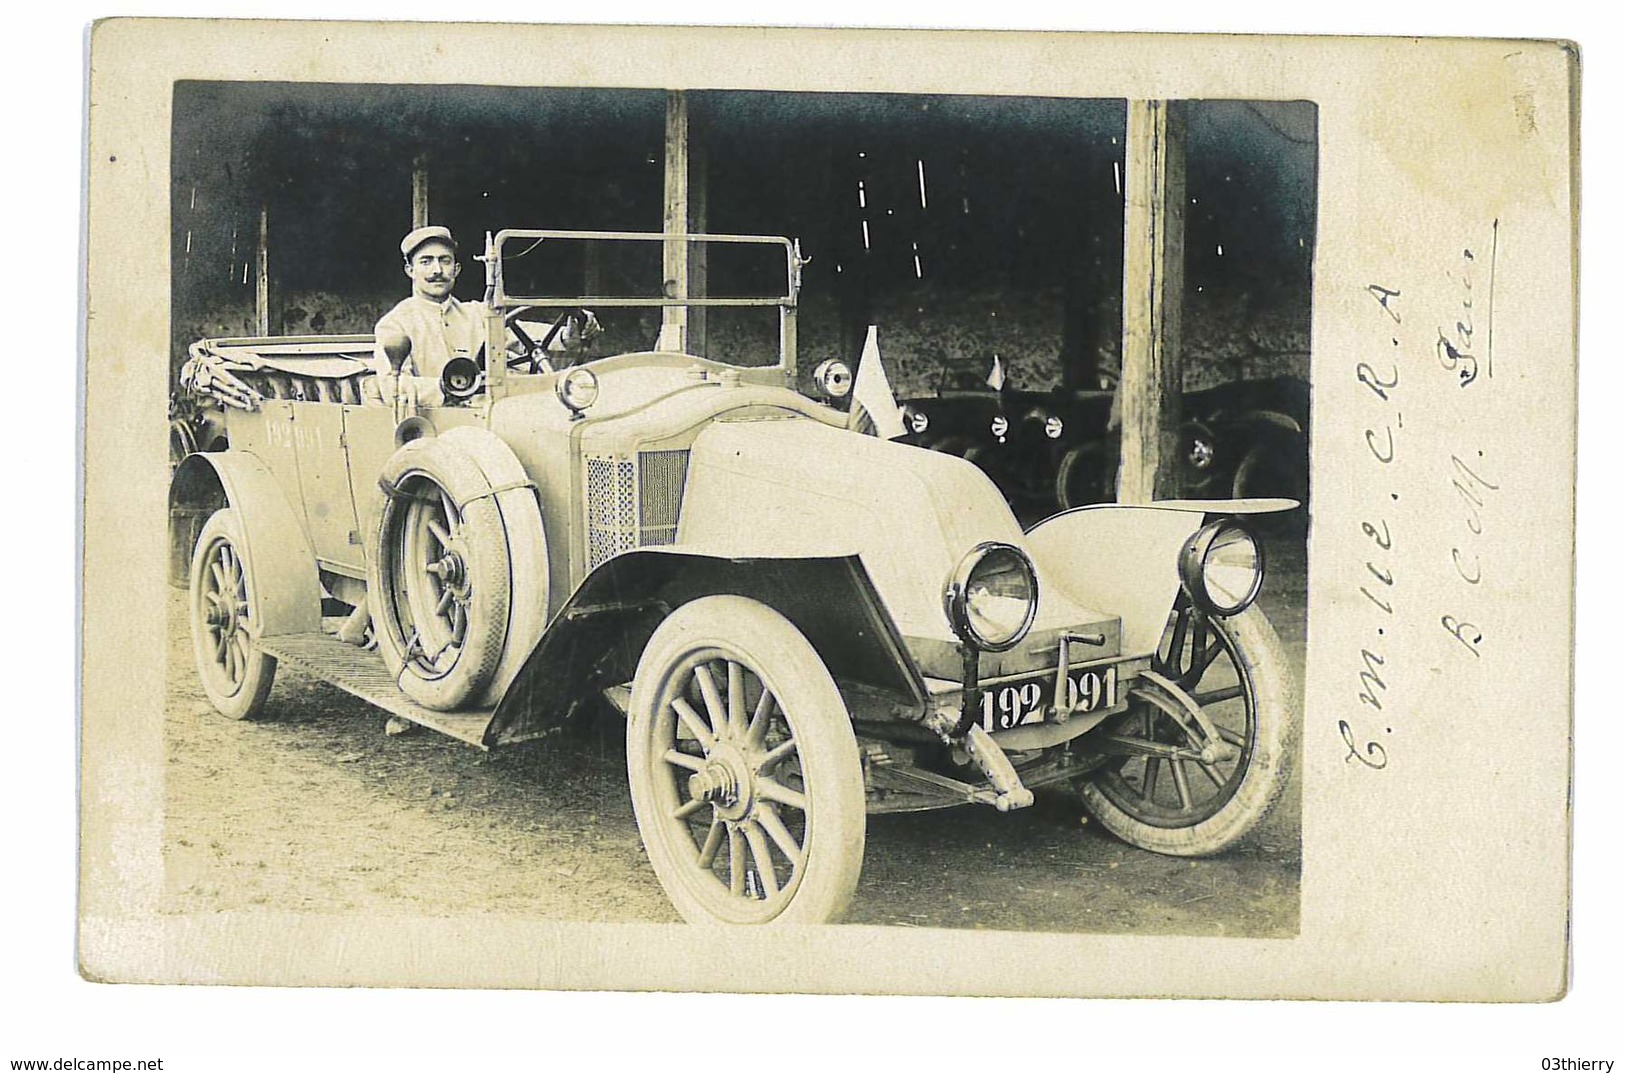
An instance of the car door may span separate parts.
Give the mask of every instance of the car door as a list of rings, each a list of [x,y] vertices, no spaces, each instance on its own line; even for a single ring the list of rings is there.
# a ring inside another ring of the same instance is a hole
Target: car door
[[[364,571],[363,535],[357,520],[348,471],[344,416],[347,406],[337,402],[291,401],[293,440],[298,460],[299,480],[309,534],[317,560],[324,567],[353,575]]]
[[[377,480],[386,462],[398,447],[395,436],[396,422],[392,406],[343,406],[343,416],[348,478],[347,494],[351,499],[353,515],[358,522],[363,553],[369,554],[384,499]]]

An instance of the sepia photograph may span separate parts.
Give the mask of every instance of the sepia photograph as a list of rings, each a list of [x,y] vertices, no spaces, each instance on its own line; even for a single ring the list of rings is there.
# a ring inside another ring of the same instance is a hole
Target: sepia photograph
[[[1555,1001],[1567,990],[1573,641],[1576,54],[1563,42],[131,19],[99,23],[90,40],[80,972],[107,982],[885,994]]]
[[[1310,283],[1314,249],[1315,108],[1306,102],[1065,100],[1053,98],[177,82],[171,167],[171,653],[166,722],[165,904],[180,912],[281,907],[441,912],[496,908],[545,920],[858,923],[920,927],[1251,936],[1295,935],[1301,855],[1297,780],[1308,514]]]

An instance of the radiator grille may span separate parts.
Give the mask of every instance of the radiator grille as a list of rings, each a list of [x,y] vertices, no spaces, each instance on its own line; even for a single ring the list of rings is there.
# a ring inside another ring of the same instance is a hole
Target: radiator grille
[[[635,467],[631,459],[608,456],[590,456],[586,459],[587,471],[587,507],[589,528],[588,567],[593,569],[614,555],[637,547],[637,515],[634,494]]]
[[[640,545],[671,544],[675,542],[688,461],[688,451],[684,450],[647,451],[639,455],[639,499],[641,507]]]
[[[587,486],[588,566],[591,570],[615,555],[640,546],[673,544],[676,538],[689,455],[687,449],[641,452],[635,459],[610,455],[587,456],[586,461]]]

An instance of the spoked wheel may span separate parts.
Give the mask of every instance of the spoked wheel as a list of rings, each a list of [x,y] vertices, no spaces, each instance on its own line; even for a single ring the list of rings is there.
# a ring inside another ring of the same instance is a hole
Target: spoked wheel
[[[861,768],[848,712],[817,651],[793,625],[772,609],[742,596],[712,596],[682,606],[657,629],[638,664],[628,728],[628,769],[639,830],[656,873],[678,912],[691,923],[819,923],[835,919],[849,903],[862,866],[866,807]]]
[[[1158,852],[1190,857],[1219,853],[1247,835],[1267,815],[1286,786],[1296,741],[1298,713],[1295,686],[1279,641],[1262,612],[1254,606],[1229,619],[1206,615],[1182,597],[1148,675],[1133,689],[1131,707],[1095,733],[1099,750],[1120,757],[1081,787],[1086,806],[1106,828],[1129,843]]]
[[[408,605],[416,640],[407,656],[414,672],[423,676],[441,676],[455,663],[467,641],[472,592],[467,562],[468,552],[463,516],[443,489],[421,476],[406,487],[412,495],[400,524],[402,544],[401,567],[396,576],[397,598]]]
[[[253,585],[242,553],[242,531],[234,510],[226,509],[216,512],[204,526],[194,552],[190,580],[190,622],[195,657],[203,690],[215,708],[230,719],[244,719],[259,713],[275,678],[276,660],[258,649],[258,616]]]
[[[491,496],[480,494],[490,488],[476,464],[461,451],[434,438],[410,441],[387,462],[383,476],[390,490],[382,511],[369,580],[369,597],[381,652],[403,691],[426,707],[449,711],[476,699],[492,680],[509,628],[510,561],[501,512]]]

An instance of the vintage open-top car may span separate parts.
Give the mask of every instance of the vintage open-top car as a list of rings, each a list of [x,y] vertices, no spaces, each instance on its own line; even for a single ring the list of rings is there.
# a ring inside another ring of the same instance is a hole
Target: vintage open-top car
[[[1023,532],[997,488],[969,461],[852,431],[847,413],[795,391],[799,250],[780,238],[509,230],[486,238],[486,342],[478,361],[449,363],[432,406],[388,402],[368,384],[375,352],[399,346],[366,336],[213,340],[195,347],[186,382],[222,403],[230,447],[184,458],[170,492],[175,574],[187,584],[197,669],[212,704],[231,718],[260,714],[280,662],[322,677],[393,714],[487,749],[543,737],[587,701],[605,697],[625,715],[631,799],[652,867],[681,915],[697,922],[821,922],[837,918],[852,896],[863,860],[865,814],[979,803],[1004,811],[1030,805],[1037,786],[1073,786],[1105,827],[1138,847],[1186,856],[1221,852],[1253,829],[1282,792],[1296,744],[1297,691],[1274,633],[1255,604],[1264,564],[1242,518],[1292,505],[1281,501],[1176,502],[1068,510]],[[513,243],[754,243],[782,256],[784,289],[750,298],[513,295],[505,274]],[[639,307],[724,308],[777,309],[779,350],[715,360],[661,347],[575,363],[520,326],[538,309],[569,318]]]

